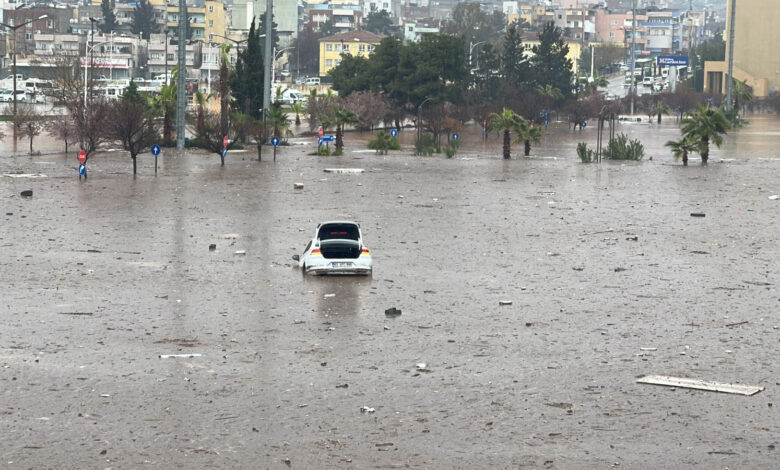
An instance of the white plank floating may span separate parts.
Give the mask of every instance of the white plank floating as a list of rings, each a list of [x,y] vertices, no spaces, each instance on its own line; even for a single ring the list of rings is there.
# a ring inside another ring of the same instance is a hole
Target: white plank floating
[[[330,173],[362,173],[366,170],[359,168],[326,168],[323,172]]]
[[[735,384],[713,382],[695,379],[674,377],[655,375],[647,375],[637,380],[637,383],[651,384],[703,390],[751,396],[765,389],[764,387]]]

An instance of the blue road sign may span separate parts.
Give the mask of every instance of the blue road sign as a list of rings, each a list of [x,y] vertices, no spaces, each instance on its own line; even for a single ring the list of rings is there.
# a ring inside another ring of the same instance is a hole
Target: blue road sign
[[[690,63],[687,56],[657,56],[657,67],[676,66],[686,66]]]
[[[225,147],[223,147],[222,153],[222,157],[223,159],[226,158],[227,154],[227,148]]]
[[[86,164],[84,163],[80,163],[78,168],[78,172],[80,176],[82,176],[86,175]]]
[[[626,66],[629,68],[631,68],[633,64],[633,61],[629,59],[628,61],[627,59]]]
[[[159,145],[156,144],[151,147],[151,153],[155,156],[159,155],[161,151],[161,149]]]
[[[280,141],[278,137],[275,136],[271,138],[271,144],[275,147],[279,145]]]
[[[452,139],[457,141],[459,138],[459,134],[457,133],[453,133],[452,135]]]
[[[390,135],[393,137],[397,137],[398,135],[398,130],[396,129],[391,129],[390,131]]]

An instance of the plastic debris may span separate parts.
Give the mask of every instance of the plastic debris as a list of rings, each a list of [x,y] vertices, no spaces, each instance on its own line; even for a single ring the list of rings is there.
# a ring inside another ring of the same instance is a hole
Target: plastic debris
[[[427,364],[425,363],[419,363],[415,365],[418,370],[426,370],[427,368]]]
[[[173,358],[188,358],[201,357],[201,353],[191,353],[187,354],[164,354],[157,356],[162,359]]]
[[[293,187],[295,188],[293,189],[304,189],[304,184],[302,183],[294,183]]]
[[[359,168],[326,168],[323,172],[330,173],[341,173],[345,174],[349,173],[351,174],[358,173],[362,173],[366,170]]]
[[[375,409],[371,407],[366,406],[362,406],[360,409],[360,412],[363,413],[374,413],[375,411]]]
[[[780,199],[780,195],[772,195],[767,198],[770,200],[775,200]]]
[[[725,383],[712,382],[696,379],[672,377],[656,375],[649,375],[636,380],[639,383],[670,386],[675,387],[697,389],[702,390],[751,396],[763,390],[764,387]]]
[[[210,244],[209,247],[209,251],[215,251],[217,247],[216,244]]]
[[[246,251],[244,250],[238,250],[233,253],[236,255],[245,255],[246,253]]]
[[[512,305],[513,303],[513,301],[509,300],[500,300],[499,303],[500,306]]]
[[[331,298],[335,297],[336,294],[334,293],[328,293],[330,294],[326,294],[325,293],[324,298]]]
[[[691,213],[690,216],[693,217],[705,217],[705,214],[703,213]]]
[[[33,196],[33,190],[25,190],[20,193],[21,197],[32,198]]]

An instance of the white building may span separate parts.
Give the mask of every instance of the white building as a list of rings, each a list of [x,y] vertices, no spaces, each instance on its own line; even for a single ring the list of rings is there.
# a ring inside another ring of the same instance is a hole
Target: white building
[[[279,44],[280,48],[289,46],[297,37],[298,27],[298,5],[296,0],[273,0],[273,9],[274,21],[278,24]],[[266,10],[266,0],[253,0],[253,14],[259,20],[260,16],[264,14]],[[238,29],[236,25],[232,27]]]

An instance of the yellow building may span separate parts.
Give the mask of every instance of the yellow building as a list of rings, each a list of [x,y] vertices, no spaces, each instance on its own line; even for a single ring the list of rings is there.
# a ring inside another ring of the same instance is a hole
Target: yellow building
[[[354,56],[368,56],[380,42],[382,37],[367,31],[357,30],[338,34],[328,37],[319,40],[319,76],[323,77],[327,75],[328,71],[340,64],[342,54],[348,54]]]
[[[780,91],[780,57],[777,53],[777,44],[780,44],[780,30],[777,26],[777,18],[780,18],[780,2],[761,0],[740,0],[736,9],[734,36],[734,49],[733,72],[734,78],[741,81],[747,80],[747,85],[751,87],[755,97],[760,98],[768,96],[772,90]],[[723,37],[726,42],[726,60],[721,62],[709,61],[705,63],[704,74],[704,92],[725,94],[729,55],[728,49],[728,27],[731,18],[727,16],[726,25],[727,30]],[[727,2],[727,15],[730,15],[732,0]]]
[[[565,43],[568,45],[569,49],[568,53],[565,57],[572,62],[572,71],[576,76],[580,68],[579,65],[579,60],[582,50],[582,45],[581,41],[564,38]],[[525,51],[525,55],[529,56],[533,55],[532,48],[541,44],[536,36],[532,37],[523,37],[523,44]]]
[[[204,7],[188,7],[187,12],[190,22],[191,38],[205,42],[224,43],[227,29],[227,12],[224,3],[220,1],[212,1],[210,0],[205,2]],[[174,31],[178,26],[179,9],[177,5],[169,4],[167,8],[167,26],[169,31]]]

